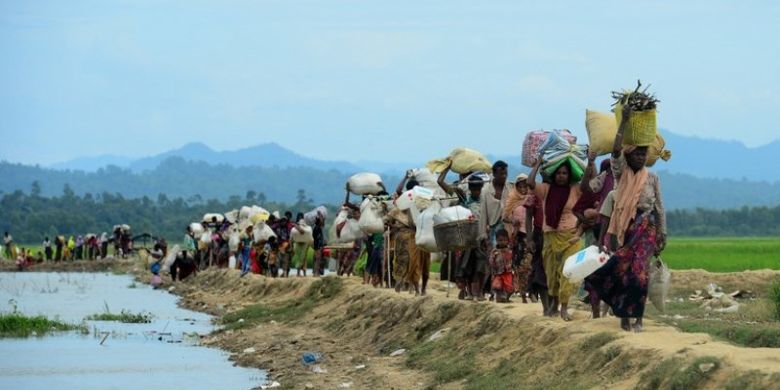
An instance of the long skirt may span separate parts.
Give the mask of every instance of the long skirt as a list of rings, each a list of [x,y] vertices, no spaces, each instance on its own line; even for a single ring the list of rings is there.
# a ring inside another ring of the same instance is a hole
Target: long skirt
[[[572,243],[571,240],[576,234],[575,230],[567,231],[553,231],[544,233],[544,245],[542,253],[545,273],[547,278],[547,284],[550,296],[558,297],[560,304],[568,304],[570,298],[576,288],[562,273],[565,260],[570,256],[579,251],[582,247],[582,241],[579,240]]]
[[[414,231],[407,229],[403,229],[395,233],[395,253],[393,267],[393,277],[397,283],[407,282],[407,277],[410,267],[411,257],[409,249],[410,245],[410,242],[414,242]]]
[[[645,217],[631,225],[627,230],[625,238],[625,243],[608,261],[604,266],[587,278],[588,283],[596,292],[601,300],[610,305],[615,315],[621,318],[639,318],[643,317],[648,290],[648,260],[653,255],[656,248],[656,225],[650,218]]]
[[[546,275],[544,269],[542,256],[543,240],[543,235],[540,229],[534,229],[532,237],[535,249],[532,254],[531,265],[531,273],[528,278],[529,290],[533,293],[538,293],[540,294],[547,289]]]
[[[297,243],[293,243],[293,253],[292,266],[295,268],[306,268],[306,257],[308,252],[309,244],[296,242]]]
[[[384,252],[384,245],[380,245],[372,248],[371,253],[369,253],[367,267],[367,272],[371,275],[382,276],[382,263]]]

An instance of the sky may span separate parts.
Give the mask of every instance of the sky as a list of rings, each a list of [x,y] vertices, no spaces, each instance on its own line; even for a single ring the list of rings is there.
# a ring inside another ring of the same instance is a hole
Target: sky
[[[519,154],[524,135],[531,129],[569,128],[585,140],[584,109],[610,110],[610,91],[633,87],[639,78],[659,97],[658,126],[686,136],[738,140],[749,146],[759,146],[780,138],[775,112],[780,105],[780,3],[769,1],[546,1],[232,1],[0,0],[0,160],[45,165],[85,156],[111,154],[137,157],[153,155],[197,140],[219,150],[230,150],[273,141],[309,157],[333,160],[410,161],[440,157],[456,146],[467,146],[492,154]]]

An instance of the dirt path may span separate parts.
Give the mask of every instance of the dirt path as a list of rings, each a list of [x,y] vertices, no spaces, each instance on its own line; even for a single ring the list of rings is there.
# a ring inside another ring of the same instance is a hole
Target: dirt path
[[[620,332],[617,318],[590,320],[588,311],[575,309],[571,323],[541,316],[540,304],[507,304],[458,302],[455,291],[447,298],[446,283],[432,280],[426,298],[363,286],[358,278],[328,278],[320,283],[313,278],[272,279],[250,274],[242,279],[237,271],[223,270],[205,271],[193,278],[173,285],[173,292],[182,296],[182,306],[230,319],[225,330],[210,334],[203,343],[228,350],[236,364],[264,369],[285,388],[389,388],[393,389],[462,388],[602,388],[775,388],[780,381],[780,349],[738,347],[702,334],[680,332],[673,327],[647,320],[644,334]],[[703,271],[681,271],[673,273],[673,286],[679,294],[714,282],[725,287],[748,286],[755,291],[763,291],[780,276],[780,271],[762,271],[714,275]],[[71,264],[79,271],[133,272],[143,281],[150,277],[136,261]],[[307,351],[323,353],[320,369],[328,372],[316,373],[302,365],[300,356]],[[71,271],[67,265],[54,265],[49,269],[40,266],[36,270]],[[408,350],[400,356],[389,355],[400,348]],[[715,362],[712,369],[707,362]]]
[[[548,359],[559,374],[572,375],[569,381],[550,382],[539,373],[525,374],[515,381],[545,380],[552,385],[579,383],[633,389],[650,379],[659,362],[668,361],[689,364],[699,358],[718,360],[719,372],[701,377],[710,380],[698,384],[713,388],[720,381],[750,376],[754,387],[772,387],[768,384],[780,378],[780,349],[739,347],[716,340],[705,334],[683,333],[671,327],[647,319],[644,334],[620,332],[616,318],[589,320],[589,313],[577,309],[571,323],[542,317],[539,304],[479,304],[446,297],[446,283],[432,280],[428,297],[419,297],[361,285],[358,278],[342,279],[343,289],[336,297],[320,302],[309,311],[294,320],[263,320],[249,328],[214,334],[206,342],[234,352],[233,358],[240,364],[268,369],[274,379],[293,388],[330,388],[349,385],[355,388],[464,388],[474,375],[461,380],[458,373],[446,373],[447,367],[468,362],[463,368],[478,367],[490,372],[506,362]],[[269,279],[252,275],[240,279],[237,272],[221,270],[202,273],[198,278],[179,285],[185,306],[220,314],[258,303],[276,308],[291,300],[304,298],[313,278]],[[326,356],[321,365],[328,373],[316,374],[302,367],[299,356],[306,351],[320,351]],[[443,329],[452,331],[442,340],[443,349],[424,350],[430,336]],[[577,371],[595,368],[581,361],[608,354],[616,355],[579,379]],[[768,270],[752,283],[771,283],[780,273]],[[581,345],[563,364],[551,351],[565,353],[574,345]],[[687,271],[685,278],[714,280],[694,271]],[[390,352],[403,347],[409,350],[405,356],[389,357]],[[451,361],[442,360],[452,351]],[[254,347],[254,353],[243,352]],[[730,275],[713,277],[735,278]]]

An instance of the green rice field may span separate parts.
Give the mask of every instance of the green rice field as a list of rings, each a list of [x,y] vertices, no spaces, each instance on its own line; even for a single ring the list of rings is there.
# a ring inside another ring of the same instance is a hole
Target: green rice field
[[[749,270],[771,269],[780,270],[780,237],[741,237],[739,238],[671,238],[661,258],[673,269],[702,269],[713,272],[737,272]]]

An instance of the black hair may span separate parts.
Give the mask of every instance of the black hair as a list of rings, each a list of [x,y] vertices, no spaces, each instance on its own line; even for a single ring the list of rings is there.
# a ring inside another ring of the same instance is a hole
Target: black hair
[[[292,217],[292,213],[291,211],[287,211],[283,214],[289,219],[293,218]]]
[[[508,168],[508,164],[505,162],[501,160],[499,160],[495,162],[492,167],[492,172],[494,173],[499,169],[506,169]]]
[[[500,229],[495,232],[496,238],[501,237],[509,238],[509,235],[507,231],[503,229]]]
[[[406,186],[406,190],[410,190],[419,185],[419,182],[415,179],[411,179],[407,181]]]
[[[476,175],[471,175],[468,179],[468,187],[469,189],[473,189],[482,188],[484,185],[484,180],[480,177]]]
[[[299,212],[296,217],[296,222],[300,221],[300,220],[304,219],[304,214],[300,212]]]
[[[385,191],[383,190],[379,192],[378,191],[377,196],[386,196],[389,194]]]

